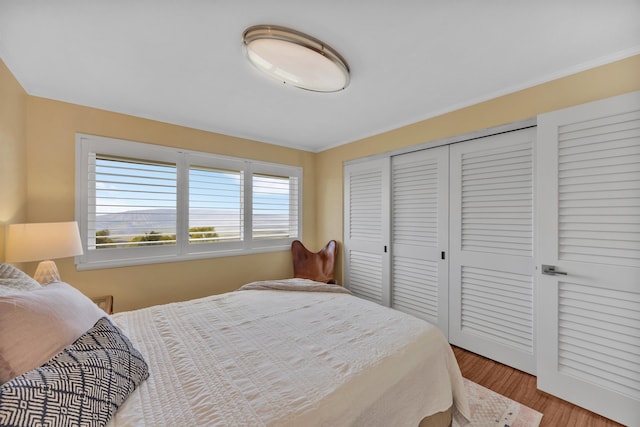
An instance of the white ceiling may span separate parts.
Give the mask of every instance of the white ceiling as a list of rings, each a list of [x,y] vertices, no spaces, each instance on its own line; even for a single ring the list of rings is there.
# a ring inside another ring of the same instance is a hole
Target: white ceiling
[[[0,57],[29,94],[240,137],[311,151],[320,151],[609,62],[640,53],[640,0],[393,0],[180,0],[0,0]],[[257,23],[286,26],[319,38],[342,54],[351,68],[351,85],[337,93],[314,93],[287,86],[260,74],[245,59],[241,41],[243,30]]]

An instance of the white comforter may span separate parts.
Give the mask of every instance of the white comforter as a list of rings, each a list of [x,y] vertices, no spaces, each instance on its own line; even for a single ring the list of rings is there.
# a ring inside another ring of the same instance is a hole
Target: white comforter
[[[439,330],[423,321],[347,294],[272,290],[245,290],[183,302],[112,315],[114,319],[145,357],[149,365],[150,377],[128,398],[109,426],[416,426],[424,416],[447,409],[454,401],[459,412],[468,416],[468,408],[460,372],[450,347]]]

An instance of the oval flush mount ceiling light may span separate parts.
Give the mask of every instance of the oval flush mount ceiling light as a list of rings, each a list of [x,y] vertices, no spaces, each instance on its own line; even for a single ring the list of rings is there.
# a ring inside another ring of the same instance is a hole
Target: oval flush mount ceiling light
[[[243,34],[244,46],[249,60],[260,70],[286,84],[290,84],[303,89],[320,92],[333,92],[343,90],[349,83],[349,69],[343,58],[334,50],[317,39],[297,31],[278,26],[261,25],[248,28]]]

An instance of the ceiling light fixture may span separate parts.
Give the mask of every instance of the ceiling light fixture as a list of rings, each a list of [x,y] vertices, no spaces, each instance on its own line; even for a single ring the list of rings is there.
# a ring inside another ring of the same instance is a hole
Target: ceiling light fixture
[[[290,84],[303,89],[319,92],[334,92],[342,90],[350,83],[349,69],[343,58],[334,50],[322,42],[312,37],[297,31],[282,27],[267,25],[249,27],[243,34],[244,45],[248,58],[258,69],[286,84]]]

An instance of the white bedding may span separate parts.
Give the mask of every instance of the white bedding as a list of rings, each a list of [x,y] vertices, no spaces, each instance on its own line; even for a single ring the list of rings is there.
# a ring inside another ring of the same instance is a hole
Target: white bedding
[[[439,330],[423,321],[347,294],[274,290],[244,290],[190,301],[116,314],[112,317],[145,357],[149,365],[150,377],[129,397],[109,425],[113,427],[136,426],[416,426],[424,416],[448,409],[454,401],[458,412],[468,417],[468,408],[460,372],[450,347]]]

